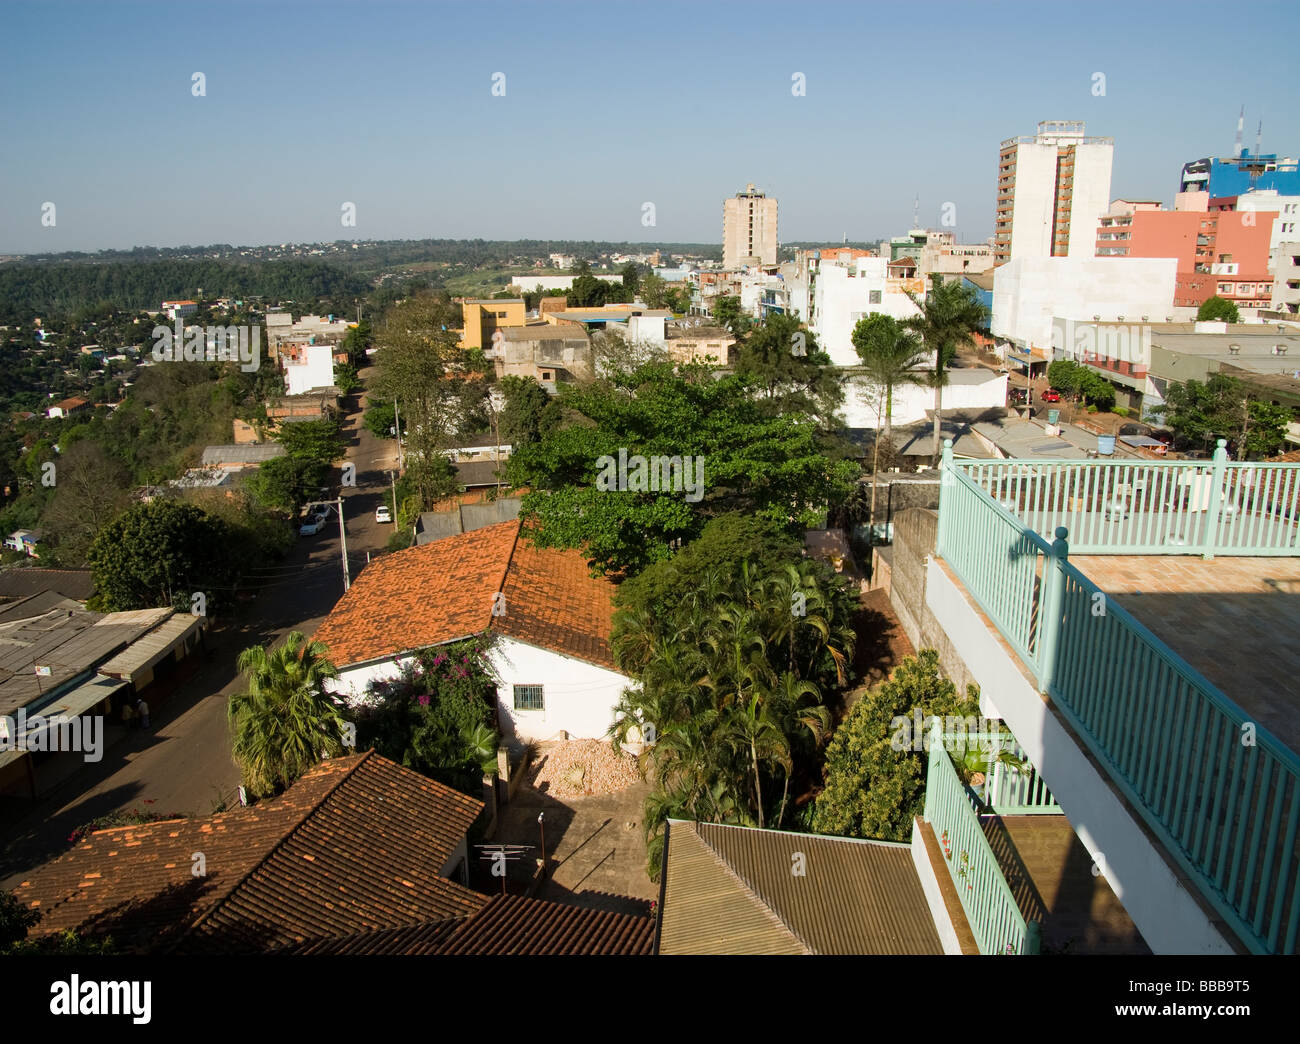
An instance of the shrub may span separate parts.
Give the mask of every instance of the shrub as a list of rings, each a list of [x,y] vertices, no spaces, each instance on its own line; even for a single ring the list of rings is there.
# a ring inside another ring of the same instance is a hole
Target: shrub
[[[1111,411],[1114,414],[1122,418],[1126,418],[1130,415],[1130,411],[1128,408],[1121,406],[1114,406]]]

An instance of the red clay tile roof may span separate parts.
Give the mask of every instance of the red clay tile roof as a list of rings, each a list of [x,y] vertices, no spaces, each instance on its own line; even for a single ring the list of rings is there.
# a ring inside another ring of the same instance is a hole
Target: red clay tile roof
[[[123,949],[193,952],[251,952],[316,938],[470,915],[487,899],[439,875],[482,808],[482,803],[371,753],[323,761],[277,799],[216,816],[116,828],[87,835],[72,851],[39,869],[14,891],[21,901],[44,914],[32,934],[39,936],[70,928],[90,934],[110,934]],[[206,877],[192,876],[193,856],[200,851],[206,860]]]
[[[313,636],[328,646],[330,659],[338,667],[368,662],[482,633],[492,620],[493,596],[501,586],[519,528],[518,521],[509,521],[380,557],[364,569]]]
[[[591,577],[586,557],[580,551],[533,547],[521,539],[515,546],[504,588],[504,614],[491,619],[494,630],[532,645],[566,654],[617,671],[610,644],[615,586],[607,579]]]
[[[647,955],[653,950],[654,922],[650,917],[608,912],[513,895],[496,896],[476,913],[465,918],[313,941],[291,948],[291,953],[317,955]]]
[[[585,556],[580,551],[533,547],[520,538],[520,522],[515,519],[384,556],[367,566],[313,636],[328,646],[330,659],[339,668],[383,659],[493,630],[523,642],[617,670],[609,642],[612,622],[614,583],[590,576]],[[504,593],[504,614],[493,617],[494,594]]]

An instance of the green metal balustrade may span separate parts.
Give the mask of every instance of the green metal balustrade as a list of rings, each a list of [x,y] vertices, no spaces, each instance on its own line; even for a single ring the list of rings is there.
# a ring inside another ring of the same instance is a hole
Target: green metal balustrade
[[[1200,462],[954,462],[948,445],[941,485],[938,551],[1133,806],[1232,929],[1256,953],[1296,953],[1300,913],[1300,759],[1128,612],[1112,601],[1069,560],[1069,553],[1294,555],[1300,465],[1230,465],[1219,456],[1210,469]],[[1036,529],[1069,518],[1082,521],[1087,535],[1082,549],[1062,524],[1050,544]],[[1097,507],[1122,495],[1128,500],[1109,520]],[[1163,499],[1170,490],[1189,490],[1179,504]],[[1186,542],[1161,542],[1161,534],[1178,530]]]
[[[941,725],[936,721],[930,735],[924,816],[939,839],[950,874],[977,945],[981,954],[1018,955],[1039,953],[1040,932],[1038,921],[1027,922],[1017,904],[980,824],[970,793],[962,783],[945,748]]]

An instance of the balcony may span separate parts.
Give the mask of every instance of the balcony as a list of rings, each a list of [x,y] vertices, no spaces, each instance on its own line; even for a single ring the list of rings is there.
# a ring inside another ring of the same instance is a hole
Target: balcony
[[[951,887],[945,889],[951,922],[968,949],[984,954],[1025,955],[1043,952],[1094,953],[1150,953],[1133,923],[1075,835],[1060,807],[1009,732],[944,735],[936,721],[929,738],[924,822],[933,833],[925,842],[935,877]],[[954,755],[968,765],[988,761],[968,786],[957,771]]]
[[[1294,636],[1300,590],[1300,465],[1229,464],[1222,443],[1213,461],[1035,461],[955,462],[945,450],[937,547],[947,593],[926,597],[968,664],[991,647],[970,625],[981,619],[1005,654],[988,655],[981,685],[1023,742],[1090,851],[1113,855],[1115,890],[1150,942],[1160,951],[1295,953],[1300,922],[1300,730],[1295,680],[1300,674],[1300,642]]]

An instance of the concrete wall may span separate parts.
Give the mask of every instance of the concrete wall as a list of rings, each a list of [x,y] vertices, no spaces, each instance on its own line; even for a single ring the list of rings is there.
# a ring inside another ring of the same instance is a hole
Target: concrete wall
[[[1022,143],[1016,147],[1016,162],[1011,217],[1010,257],[1013,261],[1019,258],[1045,258],[1050,256],[1055,206],[1055,186],[1058,149],[1055,144]]]
[[[1098,142],[1077,145],[1074,154],[1074,172],[1067,254],[1072,258],[1090,258],[1094,256],[1099,220],[1109,207],[1113,150],[1113,144]]]
[[[288,395],[300,395],[317,388],[328,388],[334,385],[333,347],[326,344],[303,345],[294,351],[300,361],[294,362],[286,351],[280,355]]]
[[[614,709],[624,688],[633,682],[617,672],[500,635],[488,657],[489,666],[498,683],[498,725],[505,739],[548,740],[563,730],[574,738],[604,738],[614,719]],[[326,681],[327,690],[354,704],[364,693],[372,681],[395,679],[412,657],[341,670],[338,680]],[[544,709],[540,711],[515,711],[513,705],[513,685],[543,685]]]
[[[937,537],[937,511],[918,509],[905,510],[893,516],[894,532],[890,588],[890,602],[908,638],[916,649],[933,648],[939,653],[941,667],[962,693],[975,678],[928,606],[927,598],[928,559],[934,553]]]

